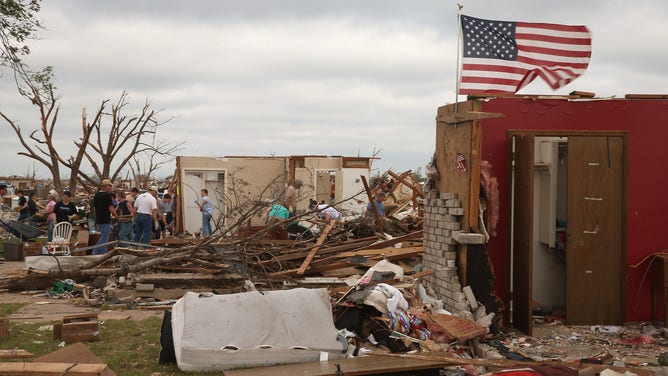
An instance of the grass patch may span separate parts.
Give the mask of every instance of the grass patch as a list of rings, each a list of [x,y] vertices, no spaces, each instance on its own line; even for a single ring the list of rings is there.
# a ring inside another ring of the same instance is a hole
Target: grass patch
[[[25,305],[25,303],[4,303],[0,304],[0,317],[2,317],[10,315],[14,313],[19,310],[19,309]]]
[[[141,321],[125,320],[109,320],[101,323],[101,340],[97,342],[87,342],[86,345],[95,355],[101,359],[119,376],[142,376],[154,374],[173,375],[209,376],[213,373],[199,373],[183,372],[178,369],[176,365],[162,365],[158,364],[159,353],[161,349],[160,340],[160,331],[162,318],[153,317]],[[53,339],[53,330],[49,327],[50,323],[27,324],[23,323],[10,323],[10,336],[6,338],[0,338],[0,349],[23,349],[32,353],[37,357],[59,349],[59,341]]]

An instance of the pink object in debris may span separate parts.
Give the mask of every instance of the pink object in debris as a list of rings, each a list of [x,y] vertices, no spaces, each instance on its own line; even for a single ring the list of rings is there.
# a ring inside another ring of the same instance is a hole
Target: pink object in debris
[[[655,340],[654,339],[653,337],[645,335],[641,335],[636,337],[623,339],[620,342],[627,344],[653,344]]]

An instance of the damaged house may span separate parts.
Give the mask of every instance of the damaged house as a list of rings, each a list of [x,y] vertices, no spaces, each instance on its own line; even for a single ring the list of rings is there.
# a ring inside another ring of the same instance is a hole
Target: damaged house
[[[668,117],[668,95],[628,95],[624,98],[595,98],[593,93],[575,92],[568,96],[469,97],[469,101],[440,107],[437,116],[436,152],[432,163],[437,169],[432,188],[425,200],[425,265],[438,271],[428,279],[437,292],[454,296],[450,305],[456,305],[462,286],[479,285],[473,289],[481,303],[488,296],[488,310],[505,310],[504,319],[528,334],[532,331],[532,314],[537,310],[546,310],[564,317],[569,324],[619,324],[631,321],[664,320],[665,260],[661,255],[666,249],[663,226],[668,212],[668,203],[663,198],[668,178],[661,171],[668,158],[662,122]],[[498,198],[491,198],[481,181],[481,168],[490,165],[498,186]],[[495,235],[487,240],[484,216],[478,215],[480,208],[498,205],[498,214],[493,222]],[[461,214],[459,224],[448,220],[448,210]]]
[[[360,176],[369,177],[372,158],[368,157],[321,156],[313,155],[294,155],[292,156],[247,156],[205,157],[177,156],[177,195],[180,199],[176,205],[177,231],[194,234],[201,231],[201,215],[199,211],[200,189],[207,189],[214,206],[214,218],[224,217],[228,223],[235,221],[235,213],[230,210],[241,203],[260,199],[283,200],[288,184],[299,179],[303,184],[298,194],[297,212],[304,212],[308,207],[309,199],[327,203],[340,203],[337,208],[352,215],[362,213],[366,205],[366,198]],[[260,217],[253,217],[251,225],[263,224]]]

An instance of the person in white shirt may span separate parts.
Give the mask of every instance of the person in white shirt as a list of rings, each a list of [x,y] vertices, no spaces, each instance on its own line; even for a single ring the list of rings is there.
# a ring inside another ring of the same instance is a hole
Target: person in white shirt
[[[137,196],[134,202],[135,213],[135,232],[134,241],[146,244],[150,244],[153,230],[158,224],[158,212],[156,196],[157,196],[157,187],[151,186],[148,191]]]
[[[338,221],[342,220],[341,214],[338,210],[331,206],[323,203],[318,205],[316,201],[312,199],[309,208],[316,212],[316,217],[321,220],[327,221],[334,220]]]

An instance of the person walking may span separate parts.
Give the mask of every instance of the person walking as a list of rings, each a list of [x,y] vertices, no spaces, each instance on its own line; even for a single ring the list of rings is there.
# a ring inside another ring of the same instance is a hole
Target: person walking
[[[135,226],[134,241],[146,244],[150,244],[153,231],[158,225],[158,214],[157,201],[155,197],[157,194],[157,187],[151,186],[147,191],[137,196],[134,202],[135,213]]]
[[[211,224],[211,220],[213,215],[213,206],[208,196],[208,189],[201,189],[200,211],[202,212],[202,231],[204,236],[209,236],[212,232]]]
[[[101,181],[101,188],[95,195],[93,199],[93,206],[95,210],[95,220],[97,228],[100,234],[100,237],[97,243],[98,245],[108,243],[111,231],[111,217],[116,218],[117,216],[112,203],[111,191],[112,189],[112,183],[108,178]],[[96,255],[105,254],[107,251],[107,245],[103,246],[99,246],[93,249],[93,254]]]

